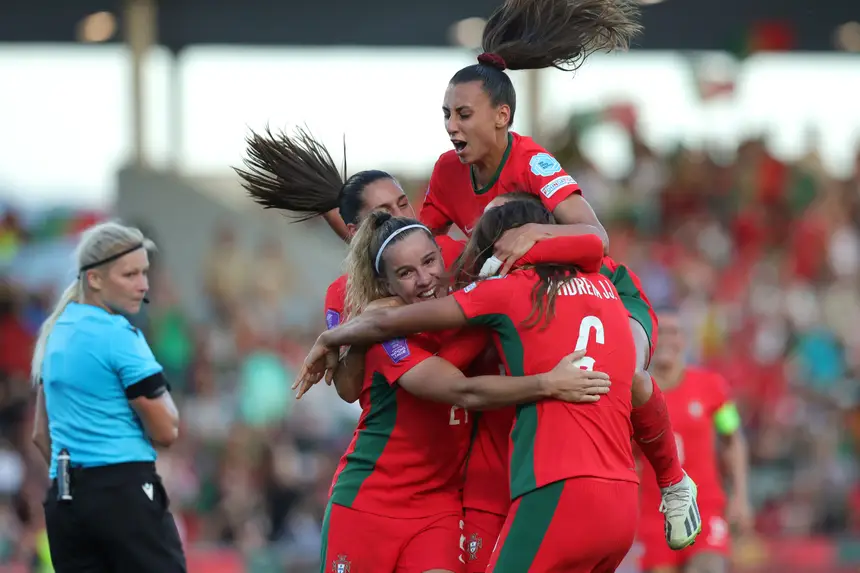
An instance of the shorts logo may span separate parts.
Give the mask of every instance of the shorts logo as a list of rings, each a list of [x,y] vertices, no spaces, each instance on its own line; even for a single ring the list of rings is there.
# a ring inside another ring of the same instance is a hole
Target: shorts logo
[[[332,573],[349,573],[351,563],[347,559],[347,555],[338,555],[338,559],[332,562]]]
[[[531,158],[529,163],[531,171],[534,175],[545,177],[551,176],[561,171],[562,169],[560,164],[554,157],[547,153],[538,153]]]
[[[381,344],[391,360],[396,364],[397,364],[406,358],[410,356],[410,350],[405,338],[396,338],[383,343]]]
[[[576,181],[570,175],[565,175],[556,178],[541,188],[541,193],[548,199],[552,197],[558,190],[570,185],[576,184]]]
[[[336,311],[331,309],[327,309],[326,312],[325,317],[327,329],[331,329],[338,326],[340,323],[340,314]]]
[[[469,539],[468,544],[469,556],[469,560],[472,561],[476,560],[478,551],[483,547],[482,538],[477,535],[478,534],[473,533]]]

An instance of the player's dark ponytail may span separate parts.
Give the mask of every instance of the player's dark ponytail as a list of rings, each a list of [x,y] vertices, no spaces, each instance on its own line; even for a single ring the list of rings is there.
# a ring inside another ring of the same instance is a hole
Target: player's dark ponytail
[[[494,244],[506,231],[520,227],[530,223],[543,224],[554,224],[554,219],[550,211],[542,204],[532,200],[515,199],[485,212],[476,225],[472,235],[463,252],[455,264],[455,276],[459,287],[475,279],[480,269],[493,253]],[[529,328],[540,325],[546,326],[554,314],[555,300],[560,287],[571,280],[578,274],[579,270],[575,265],[543,263],[533,267],[540,279],[531,292],[533,307],[530,314],[523,323],[524,327]]]
[[[362,222],[350,243],[350,248],[345,263],[348,278],[345,307],[348,316],[355,316],[361,313],[371,301],[390,296],[381,279],[385,274],[385,264],[384,251],[380,254],[381,249],[386,249],[415,232],[427,232],[432,238],[432,232],[416,220],[409,218],[395,217],[385,212],[371,212]],[[380,268],[375,267],[378,258]]]
[[[540,69],[552,67],[567,71],[575,71],[593,52],[628,47],[632,39],[642,28],[637,22],[639,11],[635,0],[506,0],[490,17],[484,30],[482,42],[483,53],[478,57],[478,63],[459,70],[451,80],[451,84],[480,81],[494,106],[508,105],[511,109],[509,127],[513,122],[516,105],[516,95],[512,82],[504,70]]]
[[[246,169],[234,168],[252,199],[265,208],[283,210],[292,213],[297,221],[304,221],[337,209],[345,224],[356,224],[363,205],[363,191],[367,185],[383,179],[394,179],[389,173],[378,170],[369,170],[355,173],[344,181],[327,148],[304,129],[297,128],[293,137],[283,131],[275,134],[268,128],[261,134],[253,132],[246,138],[247,156],[244,160]],[[345,145],[343,173],[346,173]]]

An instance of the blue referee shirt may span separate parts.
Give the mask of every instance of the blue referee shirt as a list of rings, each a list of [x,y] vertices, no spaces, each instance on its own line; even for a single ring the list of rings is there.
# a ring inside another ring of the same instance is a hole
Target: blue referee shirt
[[[155,359],[142,333],[131,325],[126,318],[92,305],[70,303],[61,314],[48,339],[42,370],[42,380],[52,446],[50,476],[56,478],[56,462],[59,451],[64,448],[69,451],[72,466],[92,467],[129,462],[154,461],[157,455],[138,417],[126,397],[126,389],[162,371],[162,367]]]

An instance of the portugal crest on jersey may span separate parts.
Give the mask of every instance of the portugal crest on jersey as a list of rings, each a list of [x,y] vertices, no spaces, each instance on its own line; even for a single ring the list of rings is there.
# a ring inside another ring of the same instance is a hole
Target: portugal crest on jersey
[[[562,169],[558,161],[551,155],[547,153],[536,153],[530,160],[529,164],[532,174],[542,177],[548,177],[560,172]]]
[[[338,559],[333,562],[332,569],[332,573],[350,573],[350,561],[348,561],[346,555],[338,555]]]
[[[477,534],[473,533],[470,538],[468,542],[469,560],[472,561],[477,559],[477,554],[478,550],[482,548],[482,539]]]

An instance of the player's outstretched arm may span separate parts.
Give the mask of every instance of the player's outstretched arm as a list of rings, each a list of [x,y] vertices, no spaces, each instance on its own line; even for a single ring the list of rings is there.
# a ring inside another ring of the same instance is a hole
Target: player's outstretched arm
[[[385,308],[364,313],[342,325],[322,333],[316,344],[331,348],[341,346],[358,345],[367,346],[394,338],[422,332],[446,330],[466,326],[466,318],[453,296],[394,308]]]
[[[498,376],[487,376],[467,377],[458,369],[444,359],[437,357],[428,358],[402,376],[398,382],[403,389],[419,398],[451,404],[468,410],[485,410],[548,399],[555,399],[568,402],[597,402],[601,395],[609,392],[610,384],[609,378],[605,373],[583,370],[574,365],[574,361],[585,356],[585,351],[579,351],[565,357],[550,371],[539,375],[518,377]]]
[[[366,347],[398,337],[428,331],[434,331],[458,328],[466,325],[466,319],[460,307],[452,296],[445,298],[393,308],[384,308],[366,312],[342,325],[326,331],[321,334],[307,356],[292,388],[297,389],[299,397],[317,382],[323,372],[327,383],[331,383],[334,373],[337,368],[339,349],[344,346],[362,346]]]

